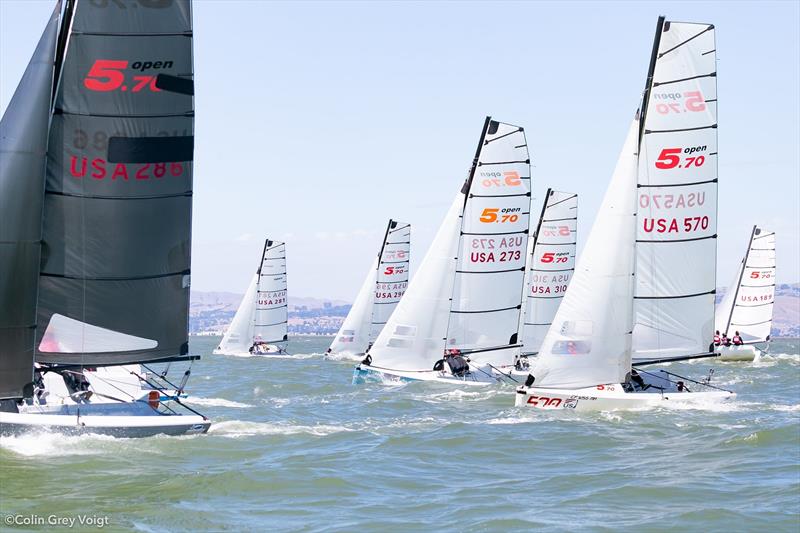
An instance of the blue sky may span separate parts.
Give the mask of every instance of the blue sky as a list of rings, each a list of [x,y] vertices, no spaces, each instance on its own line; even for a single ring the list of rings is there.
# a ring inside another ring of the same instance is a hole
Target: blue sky
[[[352,300],[377,250],[388,217],[412,222],[412,271],[422,257],[469,166],[485,115],[525,127],[534,165],[534,213],[547,186],[580,194],[579,247],[587,234],[607,184],[643,86],[657,15],[673,20],[711,22],[717,27],[720,173],[718,286],[729,284],[754,223],[778,232],[778,282],[796,282],[800,273],[800,2],[468,2],[290,2],[196,0],[194,4],[196,104],[196,132],[193,273],[193,289],[243,292],[257,265],[264,237],[287,240],[290,291],[296,295]],[[5,110],[54,3],[48,0],[0,0],[0,109]]]

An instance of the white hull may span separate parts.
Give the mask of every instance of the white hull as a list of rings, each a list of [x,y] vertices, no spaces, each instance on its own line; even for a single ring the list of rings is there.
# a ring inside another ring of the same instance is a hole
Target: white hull
[[[138,414],[111,414],[114,410],[81,409],[78,405],[57,414],[52,414],[37,412],[0,412],[0,435],[14,435],[32,432],[55,432],[69,434],[100,434],[123,438],[133,438],[153,436],[158,434],[171,435],[182,435],[206,433],[211,425],[210,420],[198,415],[164,415],[144,405]],[[94,412],[98,414],[80,414],[83,412]],[[131,406],[123,406],[120,411]]]
[[[277,356],[284,357],[289,355],[283,348],[273,345],[268,345],[267,350],[261,353],[252,353],[248,351],[237,351],[214,349],[212,352],[213,355],[222,355],[238,357],[273,357]]]
[[[354,369],[353,384],[359,384],[367,382],[378,382],[391,383],[424,381],[440,383],[457,386],[488,386],[503,382],[503,380],[493,375],[489,369],[472,370],[464,376],[456,376],[444,371],[407,371],[384,368],[360,364]]]
[[[700,403],[717,402],[735,398],[735,393],[719,390],[692,392],[665,391],[641,392],[626,392],[620,383],[577,389],[556,389],[532,387],[519,387],[516,392],[515,405],[540,409],[570,409],[580,411],[600,411],[650,408],[672,404]]]
[[[762,355],[761,351],[753,345],[745,345],[735,346],[719,346],[715,347],[715,351],[720,354],[718,360],[732,362],[751,362]]]

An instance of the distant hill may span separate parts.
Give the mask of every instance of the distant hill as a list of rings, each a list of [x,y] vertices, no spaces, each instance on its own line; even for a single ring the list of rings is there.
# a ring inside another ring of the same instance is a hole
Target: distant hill
[[[351,305],[346,301],[308,297],[294,297],[289,295],[289,328],[292,333],[335,334],[349,310]],[[190,307],[190,332],[195,333],[222,333],[232,319],[243,295],[229,292],[208,292],[192,291]],[[772,333],[773,337],[800,337],[800,283],[780,284],[776,287],[773,328]],[[720,287],[717,292],[718,303],[727,289]]]
[[[349,311],[350,303],[340,300],[324,299],[308,297],[295,297],[288,295],[289,311],[289,331],[293,333],[314,334],[335,334]],[[229,325],[242,299],[242,294],[226,292],[212,292],[192,291],[190,301],[190,333],[221,334]]]

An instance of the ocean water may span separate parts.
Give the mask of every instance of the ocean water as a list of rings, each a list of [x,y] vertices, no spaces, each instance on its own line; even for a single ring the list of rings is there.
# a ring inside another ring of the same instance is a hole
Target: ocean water
[[[716,384],[735,390],[739,397],[731,403],[633,412],[537,412],[513,407],[513,387],[462,390],[422,383],[391,386],[350,384],[354,362],[326,360],[321,355],[330,339],[300,336],[290,342],[291,358],[240,358],[209,355],[218,339],[198,336],[190,341],[192,352],[205,356],[193,366],[189,403],[215,421],[208,435],[130,440],[107,437],[67,437],[45,434],[0,439],[0,514],[26,521],[76,518],[74,531],[102,529],[76,520],[82,516],[104,524],[103,531],[507,531],[800,531],[800,340],[777,340],[760,364],[714,362]],[[705,376],[709,362],[670,364],[670,370],[683,375]],[[38,525],[28,529],[67,530],[66,525]]]

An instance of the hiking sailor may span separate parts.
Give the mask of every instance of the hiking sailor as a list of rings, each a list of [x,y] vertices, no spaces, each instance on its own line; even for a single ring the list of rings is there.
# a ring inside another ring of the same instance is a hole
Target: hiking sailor
[[[744,344],[742,337],[740,335],[739,331],[736,331],[735,334],[732,339],[733,345],[738,346],[740,346]]]

